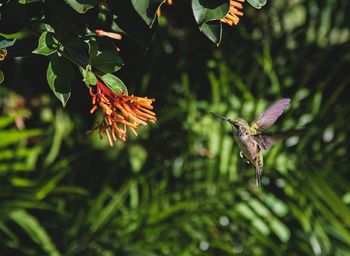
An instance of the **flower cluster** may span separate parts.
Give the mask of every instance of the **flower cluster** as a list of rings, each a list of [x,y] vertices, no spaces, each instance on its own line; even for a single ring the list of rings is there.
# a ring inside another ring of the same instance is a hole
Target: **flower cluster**
[[[241,2],[244,2],[244,0],[240,0],[234,1],[236,0],[230,0],[230,5],[229,12],[225,17],[221,19],[221,22],[226,23],[231,26],[236,25],[237,25],[239,21],[239,17],[244,15],[243,12],[239,11],[243,9],[243,6]]]
[[[150,110],[153,109],[152,103],[156,99],[150,99],[126,95],[124,92],[119,95],[112,91],[98,80],[96,87],[90,85],[89,92],[92,98],[92,107],[90,111],[91,114],[95,112],[98,108],[102,110],[103,114],[103,120],[98,126],[101,140],[103,138],[103,134],[106,134],[110,146],[113,146],[113,142],[117,142],[117,135],[122,141],[126,141],[127,127],[137,136],[136,128],[137,129],[139,125],[147,125],[147,122],[155,123],[157,119],[154,112]]]
[[[5,48],[1,48],[0,51],[0,61],[2,61],[6,58],[7,54],[7,49]]]

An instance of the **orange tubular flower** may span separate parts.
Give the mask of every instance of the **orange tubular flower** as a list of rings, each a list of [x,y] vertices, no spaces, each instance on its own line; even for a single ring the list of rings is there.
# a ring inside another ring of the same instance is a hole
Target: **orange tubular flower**
[[[101,36],[101,37],[105,36],[116,40],[120,40],[122,39],[122,35],[118,33],[111,32],[107,32],[103,30],[97,29],[96,28],[95,32],[97,36]]]
[[[239,2],[243,2],[246,0],[240,0],[234,1],[236,0],[230,0],[230,6],[229,13],[223,18],[220,21],[227,24],[231,26],[236,25],[237,25],[239,21],[239,17],[245,15],[242,13],[244,12],[238,11],[243,9],[243,4]]]
[[[156,99],[148,99],[147,97],[143,98],[134,96],[129,96],[123,93],[119,95],[115,93],[99,81],[98,80],[95,93],[92,86],[90,86],[89,91],[92,98],[92,107],[89,113],[93,114],[99,107],[103,113],[103,120],[98,126],[101,140],[104,132],[106,135],[110,146],[113,146],[113,143],[117,141],[118,136],[122,141],[126,141],[127,126],[136,136],[137,134],[136,130],[139,125],[147,125],[147,122],[155,123],[157,119],[155,114],[152,110],[153,108],[152,103]]]
[[[122,40],[122,35],[118,33],[111,32],[107,32],[103,30],[97,29],[96,28],[95,32],[97,36],[104,37],[104,36],[118,41]],[[120,48],[118,47],[116,47],[116,49],[119,53],[120,52]]]
[[[166,4],[168,5],[172,5],[173,4],[173,0],[166,0]],[[157,11],[157,15],[158,17],[161,15],[161,11],[160,7],[161,9],[160,5]]]

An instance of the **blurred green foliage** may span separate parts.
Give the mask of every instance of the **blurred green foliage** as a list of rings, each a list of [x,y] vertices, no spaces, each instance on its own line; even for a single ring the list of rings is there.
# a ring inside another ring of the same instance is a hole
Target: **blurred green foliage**
[[[261,11],[249,10],[238,27],[224,29],[225,37],[220,48],[211,45],[202,35],[188,29],[186,23],[194,17],[183,11],[188,4],[176,0],[173,6],[164,8],[157,37],[149,51],[144,52],[129,43],[126,38],[122,54],[127,63],[121,74],[135,94],[156,97],[157,125],[141,128],[139,136],[111,148],[95,134],[84,134],[94,123],[88,115],[88,92],[77,90],[76,96],[63,111],[51,96],[45,95],[50,91],[39,88],[32,92],[24,88],[26,83],[16,88],[16,76],[23,74],[19,68],[15,70],[12,79],[16,93],[6,88],[12,86],[6,83],[0,89],[1,108],[0,129],[0,255],[295,255],[350,255],[350,214],[349,153],[350,113],[349,94],[350,34],[349,1],[292,0],[288,1],[272,1]],[[265,168],[261,187],[256,189],[254,168],[240,159],[238,150],[232,138],[230,126],[213,118],[208,112],[211,111],[232,117],[241,116],[251,120],[273,101],[282,97],[292,97],[292,105],[277,123],[276,129],[308,127],[308,133],[276,145],[265,155]],[[5,68],[20,64],[8,61]],[[76,88],[85,86],[76,81]]]

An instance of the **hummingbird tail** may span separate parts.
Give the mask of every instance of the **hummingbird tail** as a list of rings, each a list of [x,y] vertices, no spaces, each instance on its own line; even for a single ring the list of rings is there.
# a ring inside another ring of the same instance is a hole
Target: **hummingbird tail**
[[[262,165],[261,167],[258,163],[256,166],[256,184],[258,188],[261,182],[262,170]]]

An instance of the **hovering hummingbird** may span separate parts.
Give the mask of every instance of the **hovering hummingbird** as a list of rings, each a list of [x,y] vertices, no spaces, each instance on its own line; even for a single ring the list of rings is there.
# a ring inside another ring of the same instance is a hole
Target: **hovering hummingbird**
[[[290,99],[284,98],[274,103],[256,118],[254,122],[250,125],[243,118],[237,118],[231,119],[214,113],[210,113],[229,122],[233,128],[233,135],[240,149],[240,156],[244,158],[256,168],[256,183],[259,187],[263,166],[263,157],[261,151],[263,150],[267,150],[279,140],[281,139],[300,134],[304,130],[299,130],[270,133],[265,133],[264,130],[272,126],[281,115],[290,102]]]

